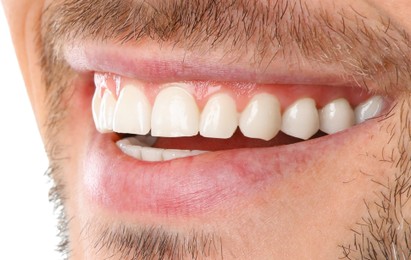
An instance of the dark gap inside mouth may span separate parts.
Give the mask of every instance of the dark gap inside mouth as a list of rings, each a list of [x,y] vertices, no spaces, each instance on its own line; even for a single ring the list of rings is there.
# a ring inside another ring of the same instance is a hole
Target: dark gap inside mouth
[[[276,137],[271,140],[267,141],[259,139],[249,138],[244,136],[238,129],[233,136],[227,139],[207,138],[199,135],[191,137],[177,137],[173,138],[163,137],[158,137],[155,143],[152,147],[166,149],[192,150],[215,151],[248,148],[257,148],[278,146],[294,144],[305,141],[298,138],[292,137],[280,132],[278,133]],[[311,139],[318,138],[327,135],[319,130]],[[123,134],[119,134],[120,139],[129,137],[133,137],[136,135]]]

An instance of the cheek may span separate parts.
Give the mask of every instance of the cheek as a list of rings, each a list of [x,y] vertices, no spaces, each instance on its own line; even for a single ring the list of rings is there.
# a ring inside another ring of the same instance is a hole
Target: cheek
[[[411,19],[409,19],[409,15],[411,11],[411,7],[410,2],[409,0],[397,0],[393,1],[379,0],[373,0],[373,5],[377,7],[378,9],[383,10],[383,13],[387,13],[392,19],[391,20],[395,21],[396,25],[400,27],[402,27],[408,31],[410,31],[411,29]]]

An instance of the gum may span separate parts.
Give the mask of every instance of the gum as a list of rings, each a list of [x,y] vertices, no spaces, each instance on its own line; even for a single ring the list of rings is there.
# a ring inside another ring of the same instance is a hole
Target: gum
[[[236,102],[238,111],[241,112],[246,106],[253,96],[260,93],[267,93],[276,96],[280,103],[282,111],[298,99],[310,97],[315,100],[318,108],[322,108],[327,104],[332,101],[339,98],[345,98],[353,108],[370,97],[372,95],[359,87],[347,86],[302,85],[261,84],[240,82],[192,81],[172,82],[164,84],[158,84],[141,81],[109,73],[95,72],[94,77],[94,81],[96,88],[101,88],[101,96],[107,88],[117,99],[122,89],[129,84],[140,88],[145,94],[152,105],[153,105],[156,97],[161,90],[173,84],[179,84],[193,95],[201,111],[213,94],[220,93],[226,93],[233,97]]]

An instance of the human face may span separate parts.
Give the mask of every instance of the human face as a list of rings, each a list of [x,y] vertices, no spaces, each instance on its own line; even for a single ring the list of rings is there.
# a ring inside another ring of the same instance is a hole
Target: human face
[[[410,159],[410,123],[411,57],[409,35],[411,31],[411,7],[407,0],[386,1],[382,0],[340,1],[322,0],[280,1],[138,0],[19,0],[3,0],[20,64],[50,161],[50,175],[56,184],[50,195],[61,208],[62,251],[72,259],[163,259],[207,258],[214,259],[407,259],[411,258]],[[144,137],[148,133],[158,138]]]

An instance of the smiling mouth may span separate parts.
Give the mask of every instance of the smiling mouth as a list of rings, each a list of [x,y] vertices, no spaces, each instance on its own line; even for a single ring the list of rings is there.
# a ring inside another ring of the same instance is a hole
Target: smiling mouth
[[[309,77],[275,76],[271,83],[264,77],[229,71],[221,75],[208,68],[204,70],[199,66],[181,69],[179,63],[137,60],[105,51],[100,53],[97,49],[88,52],[66,52],[66,58],[71,66],[94,80],[85,80],[80,88],[95,89],[94,94],[84,96],[83,100],[91,109],[90,121],[94,121],[93,130],[86,145],[86,155],[83,164],[82,189],[86,198],[93,203],[114,212],[137,214],[148,213],[162,216],[183,215],[189,216],[202,214],[219,209],[218,205],[256,196],[265,187],[276,188],[289,181],[289,177],[304,169],[309,169],[316,163],[326,159],[323,155],[332,153],[358,138],[376,125],[374,118],[381,116],[389,109],[388,98],[366,92],[361,88],[335,80],[318,77]],[[262,83],[254,78],[265,78]],[[132,68],[146,68],[139,71]]]
[[[140,160],[153,162],[194,156],[208,152],[232,149],[266,147],[296,143],[300,141],[337,133],[381,115],[385,103],[381,96],[370,96],[354,88],[342,87],[291,85],[262,85],[251,83],[197,82],[180,82],[156,84],[134,80],[108,73],[94,73],[94,80],[96,88],[92,103],[93,118],[98,131],[102,133],[116,132],[120,136],[117,146],[126,154]]]

